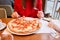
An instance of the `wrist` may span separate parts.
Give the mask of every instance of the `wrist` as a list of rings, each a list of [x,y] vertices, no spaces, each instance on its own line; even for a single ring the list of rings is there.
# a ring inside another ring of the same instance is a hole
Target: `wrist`
[[[38,13],[42,12],[44,11],[38,11]]]

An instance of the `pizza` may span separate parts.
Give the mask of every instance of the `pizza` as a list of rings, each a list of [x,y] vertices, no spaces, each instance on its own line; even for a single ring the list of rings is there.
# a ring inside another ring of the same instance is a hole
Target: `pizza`
[[[30,33],[35,31],[40,28],[41,23],[39,22],[37,18],[24,17],[20,17],[22,18],[13,19],[8,23],[8,27],[10,31],[17,33]]]

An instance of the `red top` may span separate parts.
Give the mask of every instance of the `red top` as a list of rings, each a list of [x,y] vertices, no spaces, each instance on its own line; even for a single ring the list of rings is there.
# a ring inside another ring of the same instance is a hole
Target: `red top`
[[[42,0],[37,0],[36,4],[36,8],[39,10],[34,9],[34,7],[32,5],[32,0],[24,0],[26,1],[25,4],[25,8],[23,8],[22,4],[22,0],[14,0],[14,10],[16,11],[22,16],[35,17],[37,17],[38,10],[41,11],[42,9]]]

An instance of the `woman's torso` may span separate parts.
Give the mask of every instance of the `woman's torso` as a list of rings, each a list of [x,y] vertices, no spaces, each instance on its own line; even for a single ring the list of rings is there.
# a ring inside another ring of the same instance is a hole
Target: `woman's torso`
[[[24,4],[25,5],[20,5],[21,7],[19,14],[22,16],[26,16],[33,17],[37,17],[37,11],[39,11],[34,9],[34,4],[35,0],[32,1],[32,0],[20,0],[21,4],[23,2],[21,1],[25,1]],[[21,9],[22,9],[22,10],[21,11]]]

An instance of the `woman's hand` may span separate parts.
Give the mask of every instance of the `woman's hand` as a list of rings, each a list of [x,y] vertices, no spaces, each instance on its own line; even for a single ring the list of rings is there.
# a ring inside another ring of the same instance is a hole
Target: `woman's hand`
[[[44,15],[42,11],[38,11],[37,17],[39,18],[43,18],[44,16]]]
[[[20,16],[17,12],[13,12],[11,16],[13,18],[19,18]]]

